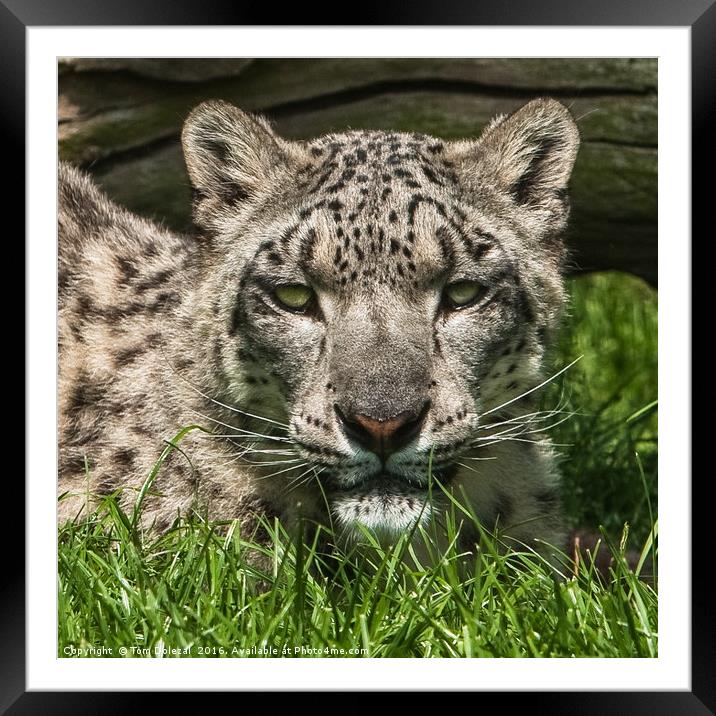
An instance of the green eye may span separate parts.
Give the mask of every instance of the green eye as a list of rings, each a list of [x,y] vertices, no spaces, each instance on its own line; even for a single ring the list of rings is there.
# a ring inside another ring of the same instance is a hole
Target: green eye
[[[277,287],[275,291],[275,295],[278,301],[283,307],[293,311],[300,311],[306,308],[311,302],[314,297],[314,292],[310,287],[299,284],[289,284]]]
[[[484,288],[480,283],[473,281],[459,281],[445,286],[444,293],[450,307],[455,308],[462,308],[472,304],[484,294]]]

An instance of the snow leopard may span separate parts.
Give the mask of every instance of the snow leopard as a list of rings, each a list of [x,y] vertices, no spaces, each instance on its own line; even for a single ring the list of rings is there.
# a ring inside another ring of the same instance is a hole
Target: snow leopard
[[[278,520],[291,533],[306,524],[331,525],[338,543],[351,544],[369,529],[386,541],[417,527],[444,529],[448,506],[458,504],[475,519],[460,534],[467,547],[480,541],[475,524],[499,530],[506,543],[534,547],[564,544],[557,461],[536,409],[547,350],[557,330],[564,303],[565,230],[569,212],[567,188],[579,145],[579,132],[569,110],[553,98],[537,98],[511,113],[494,118],[477,137],[450,141],[417,133],[376,130],[343,131],[300,142],[279,137],[266,119],[217,100],[196,106],[183,124],[181,143],[193,197],[194,233],[178,234],[114,204],[84,172],[64,163],[59,168],[59,519],[76,519],[111,493],[129,511],[163,447],[186,427],[192,428],[169,454],[143,499],[141,525],[161,534],[182,517],[196,512],[215,522],[233,520],[248,532],[264,517]]]

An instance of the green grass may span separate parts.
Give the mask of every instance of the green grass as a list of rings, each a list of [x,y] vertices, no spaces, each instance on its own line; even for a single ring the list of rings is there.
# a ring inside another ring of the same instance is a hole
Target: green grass
[[[581,360],[565,374],[559,384],[551,384],[543,399],[544,407],[554,406],[564,395],[568,408],[580,414],[558,426],[551,434],[555,443],[567,445],[561,448],[562,496],[566,513],[574,526],[595,528],[603,524],[615,539],[626,521],[631,525],[632,546],[639,547],[650,533],[649,503],[655,513],[657,505],[657,300],[655,291],[639,280],[617,273],[601,273],[570,280],[570,313],[551,361],[555,370],[582,355]]]
[[[432,567],[422,567],[411,553],[407,537],[386,552],[376,545],[368,551],[331,558],[323,554],[316,539],[293,545],[275,523],[264,525],[274,537],[275,547],[263,550],[260,569],[254,556],[263,549],[244,539],[235,523],[220,532],[196,518],[185,520],[159,539],[147,540],[133,527],[135,514],[124,514],[110,496],[90,519],[64,525],[59,531],[59,656],[87,654],[86,649],[105,647],[106,656],[155,654],[165,649],[178,656],[354,656],[395,657],[418,656],[549,656],[652,657],[657,655],[657,596],[653,579],[640,579],[627,567],[623,551],[630,545],[655,560],[656,472],[656,300],[654,292],[634,279],[618,275],[600,275],[571,280],[572,309],[562,339],[550,360],[556,370],[582,354],[583,358],[544,393],[545,408],[565,401],[578,414],[552,431],[562,453],[563,495],[569,521],[581,527],[600,527],[615,559],[609,580],[601,580],[587,562],[575,576],[566,562],[559,567],[562,577],[532,553],[501,555],[486,535],[476,563],[467,565],[453,547]]]

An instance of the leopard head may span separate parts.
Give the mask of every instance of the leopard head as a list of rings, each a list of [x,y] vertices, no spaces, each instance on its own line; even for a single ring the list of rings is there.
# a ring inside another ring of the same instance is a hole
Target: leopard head
[[[567,186],[579,143],[578,130],[566,107],[551,99],[537,99],[511,115],[495,118],[477,139],[449,142],[418,134],[377,131],[354,131],[324,136],[308,142],[287,141],[274,133],[267,122],[220,101],[202,104],[190,114],[183,131],[183,149],[195,195],[194,218],[205,234],[204,280],[197,297],[212,317],[205,333],[214,392],[222,401],[286,425],[291,448],[314,469],[333,516],[347,529],[361,524],[386,533],[401,532],[424,515],[430,474],[448,485],[460,482],[459,458],[471,449],[484,417],[510,404],[539,381],[544,352],[557,323],[563,301],[561,238],[568,217]],[[463,492],[470,493],[469,480],[463,479]]]

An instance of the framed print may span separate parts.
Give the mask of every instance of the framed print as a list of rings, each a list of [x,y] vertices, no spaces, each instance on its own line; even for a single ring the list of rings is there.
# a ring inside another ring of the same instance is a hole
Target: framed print
[[[373,26],[265,25],[259,13],[183,3],[143,8],[23,4],[3,0],[5,132],[18,195],[25,176],[27,284],[26,560],[10,549],[1,626],[3,709],[82,708],[84,690],[100,705],[129,707],[133,691],[257,690],[262,691],[524,691],[553,711],[713,711],[713,648],[703,575],[708,543],[698,512],[708,503],[690,469],[691,230],[705,186],[694,178],[707,153],[694,152],[713,112],[712,49],[716,15],[709,2],[649,8],[537,5],[526,8],[416,8],[372,17]]]

